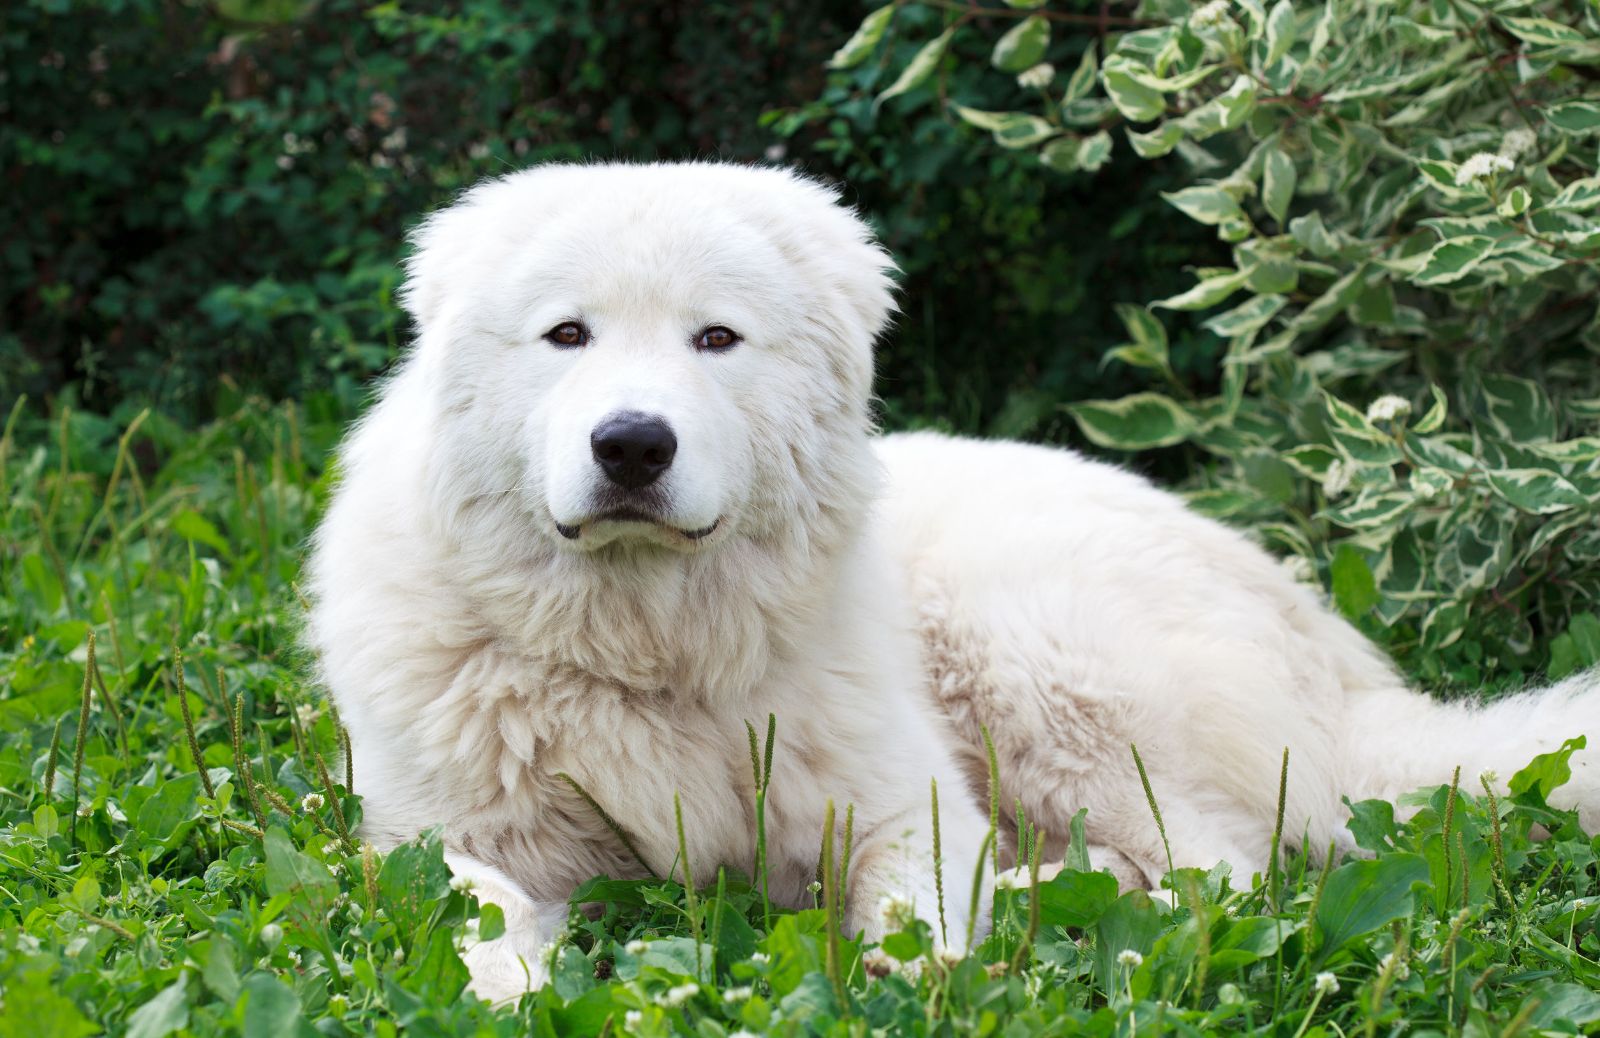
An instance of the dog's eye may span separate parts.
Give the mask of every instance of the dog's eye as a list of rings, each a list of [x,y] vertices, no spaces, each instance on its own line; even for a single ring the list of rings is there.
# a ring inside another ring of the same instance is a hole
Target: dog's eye
[[[704,330],[699,336],[696,344],[699,349],[711,351],[719,351],[729,349],[742,341],[740,336],[729,328],[722,326],[713,326]]]
[[[589,330],[582,323],[569,321],[561,323],[545,333],[544,338],[553,345],[564,348],[580,347],[585,345],[589,342],[590,336]]]

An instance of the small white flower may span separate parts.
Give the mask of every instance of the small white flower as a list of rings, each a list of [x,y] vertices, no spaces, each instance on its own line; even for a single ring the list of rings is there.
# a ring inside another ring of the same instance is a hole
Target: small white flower
[[[312,792],[305,795],[301,801],[301,809],[307,812],[316,812],[321,810],[325,803],[325,798],[319,793]]]
[[[269,950],[273,949],[281,942],[284,933],[282,927],[275,923],[269,923],[261,928],[260,937]]]
[[[277,156],[275,163],[278,169],[286,171],[293,168],[295,161],[293,157],[285,154]]]
[[[1219,26],[1229,15],[1229,0],[1211,0],[1190,14],[1189,24],[1194,27]]]
[[[912,902],[901,894],[891,894],[882,898],[879,903],[880,916],[888,927],[896,931],[903,930],[909,927],[915,918]]]
[[[814,894],[819,893],[822,889],[822,885],[820,881],[812,880],[807,886],[807,892]]]
[[[485,143],[481,142],[477,142],[469,146],[468,153],[470,158],[477,160],[487,159],[491,154],[491,148]]]
[[[1409,965],[1404,959],[1396,960],[1396,955],[1392,952],[1382,957],[1379,964],[1380,972],[1391,972],[1394,980],[1406,980],[1409,976]]]
[[[636,938],[627,942],[625,946],[625,951],[630,955],[636,957],[643,955],[646,951],[648,947],[648,943],[641,939]]]
[[[1340,986],[1337,977],[1331,972],[1319,972],[1314,979],[1314,988],[1317,994],[1322,995],[1336,993]]]
[[[1514,164],[1509,158],[1486,152],[1480,152],[1473,155],[1460,165],[1455,176],[1456,186],[1466,186],[1474,181],[1484,179],[1500,172],[1509,172],[1514,168]]]
[[[1323,477],[1324,488],[1329,497],[1336,497],[1344,493],[1350,485],[1353,473],[1353,469],[1341,459],[1336,459],[1329,467]]]
[[[1017,75],[1016,79],[1018,86],[1027,89],[1041,89],[1048,86],[1054,79],[1056,71],[1053,65],[1048,62],[1040,62]]]
[[[302,727],[309,727],[320,717],[320,711],[316,704],[300,704],[295,709],[296,719]]]
[[[1132,968],[1136,968],[1141,965],[1144,960],[1142,954],[1135,950],[1131,949],[1125,949],[1118,954],[1117,959],[1118,965]]]
[[[754,993],[753,986],[741,986],[726,989],[722,996],[724,1003],[735,1004],[749,1000]]]
[[[750,960],[753,964],[762,965],[767,965],[770,961],[770,956],[766,953],[758,951],[751,955]]]
[[[1372,401],[1367,410],[1366,417],[1369,422],[1392,421],[1410,413],[1412,409],[1411,403],[1403,397],[1393,394],[1385,394]]]
[[[451,889],[458,892],[466,892],[472,890],[474,885],[470,877],[463,875],[453,875],[449,884]]]
[[[1501,143],[1500,155],[1513,160],[1534,148],[1537,143],[1537,136],[1533,131],[1525,127],[1517,127],[1507,132]]]
[[[625,1013],[624,1020],[624,1024],[627,1029],[632,1030],[638,1028],[642,1021],[642,1012],[639,1010],[629,1010]]]
[[[691,981],[671,988],[657,999],[658,1003],[667,1008],[677,1008],[700,992],[699,985]]]

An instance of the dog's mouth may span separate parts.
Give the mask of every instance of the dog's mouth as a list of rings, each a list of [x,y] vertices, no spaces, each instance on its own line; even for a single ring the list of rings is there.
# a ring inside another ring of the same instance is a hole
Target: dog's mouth
[[[579,540],[585,527],[604,522],[647,524],[676,533],[690,541],[698,541],[710,535],[720,527],[722,520],[720,516],[707,526],[697,529],[683,529],[667,523],[658,516],[640,509],[623,507],[609,510],[592,516],[580,523],[569,525],[556,521],[555,526],[558,533],[567,540]]]

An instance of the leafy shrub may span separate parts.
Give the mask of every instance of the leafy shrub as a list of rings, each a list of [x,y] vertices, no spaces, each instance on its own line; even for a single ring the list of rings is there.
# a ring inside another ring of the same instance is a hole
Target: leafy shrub
[[[1600,190],[1595,147],[1600,126],[1600,12],[1591,4],[1551,0],[1405,2],[1214,0],[1197,9],[1176,0],[1145,0],[1132,18],[1079,13],[1029,0],[1013,0],[1007,10],[911,3],[876,9],[833,57],[861,101],[888,110],[935,100],[922,121],[948,114],[1034,161],[1037,176],[1083,176],[1128,153],[1183,172],[1189,184],[1162,197],[1189,221],[1214,230],[1222,259],[1196,267],[1194,285],[1153,303],[1121,307],[1127,340],[1107,356],[1159,379],[1159,388],[1066,408],[1091,442],[1130,452],[1185,445],[1209,460],[1190,483],[1193,505],[1215,516],[1245,521],[1328,583],[1340,608],[1388,641],[1422,677],[1468,681],[1541,669],[1563,672],[1600,660],[1593,598],[1600,585],[1600,402]],[[1201,329],[1219,343],[1220,373],[1208,384],[1175,371],[1164,313],[1185,319],[1204,313]],[[987,76],[1017,90],[965,96],[949,86],[977,48],[994,68]],[[1123,30],[1094,39],[1083,23]]]

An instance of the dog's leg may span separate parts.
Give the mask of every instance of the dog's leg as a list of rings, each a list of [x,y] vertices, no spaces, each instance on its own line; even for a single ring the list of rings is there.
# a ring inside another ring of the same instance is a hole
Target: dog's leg
[[[447,853],[444,858],[455,878],[467,881],[481,903],[491,903],[502,909],[506,932],[495,940],[481,941],[467,949],[463,958],[471,974],[470,989],[480,997],[497,1004],[515,1001],[524,993],[541,987],[549,978],[545,952],[549,943],[560,933],[568,914],[566,904],[534,901],[525,895],[510,878],[498,869],[466,855]]]
[[[881,823],[863,837],[853,858],[845,921],[851,932],[863,932],[867,941],[876,941],[900,928],[897,910],[884,911],[894,904],[908,905],[915,916],[931,924],[937,948],[964,951],[970,924],[976,940],[986,935],[993,874],[987,863],[980,866],[978,856],[988,823],[965,798],[953,797],[940,810],[940,840],[944,928],[940,927],[940,901],[933,849],[933,822],[931,805],[924,803],[906,810]],[[979,917],[974,923],[969,919],[974,871],[981,872],[982,891],[979,898]]]

